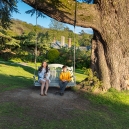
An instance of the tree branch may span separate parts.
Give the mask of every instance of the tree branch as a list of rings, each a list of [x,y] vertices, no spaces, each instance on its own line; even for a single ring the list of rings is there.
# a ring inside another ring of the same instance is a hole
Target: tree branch
[[[38,0],[21,0],[36,9],[42,12],[52,18],[56,19],[56,20],[61,22],[66,23],[73,25],[74,25],[74,21],[75,5],[75,0],[42,0],[44,1]],[[100,15],[98,9],[97,11],[97,6],[95,4],[77,3],[77,11],[76,22],[76,26],[79,26],[87,28],[92,28],[99,31],[100,33]]]

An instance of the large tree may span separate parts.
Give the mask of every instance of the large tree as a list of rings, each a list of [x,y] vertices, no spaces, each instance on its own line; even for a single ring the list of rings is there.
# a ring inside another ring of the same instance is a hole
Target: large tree
[[[127,83],[129,78],[129,44],[128,38],[129,36],[129,4],[128,0],[94,0],[94,4],[78,3],[77,2],[76,25],[84,27],[89,27],[93,28],[94,32],[94,34],[92,42],[92,53],[91,57],[92,61],[92,67],[93,71],[96,71],[98,76],[101,81],[102,79],[105,89],[108,89],[112,87],[118,90],[122,90],[127,89],[128,85]],[[68,23],[73,25],[74,23],[74,16],[75,0],[37,0],[37,2],[34,1],[36,0],[22,0],[26,3],[37,9],[47,15],[61,22]]]

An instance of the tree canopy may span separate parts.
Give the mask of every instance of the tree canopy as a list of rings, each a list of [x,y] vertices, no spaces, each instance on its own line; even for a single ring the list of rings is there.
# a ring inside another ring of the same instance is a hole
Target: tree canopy
[[[18,13],[17,4],[18,1],[16,0],[1,0],[0,3],[0,24],[3,28],[8,29],[6,28],[10,27],[10,24],[12,23],[11,20],[13,11],[14,12]]]
[[[50,20],[49,28],[51,29],[60,30],[64,30],[65,26],[64,24],[53,19]]]

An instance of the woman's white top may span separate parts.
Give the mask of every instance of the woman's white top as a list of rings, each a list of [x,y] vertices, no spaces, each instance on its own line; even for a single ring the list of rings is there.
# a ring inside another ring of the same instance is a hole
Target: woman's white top
[[[46,69],[44,67],[41,72],[38,72],[38,78],[39,82],[40,80],[44,81],[49,80],[49,83],[50,81],[49,77],[50,79],[50,71],[49,69],[47,73],[46,74]],[[45,77],[45,75],[46,75],[46,76]]]

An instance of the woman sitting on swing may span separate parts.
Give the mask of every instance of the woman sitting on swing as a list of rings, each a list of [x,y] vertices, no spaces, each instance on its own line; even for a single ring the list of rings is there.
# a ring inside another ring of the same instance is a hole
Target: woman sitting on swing
[[[40,95],[42,96],[46,95],[44,96],[47,96],[47,93],[49,85],[50,79],[49,80],[50,74],[50,70],[49,70],[47,62],[43,61],[45,62],[42,62],[41,66],[38,70],[38,80],[41,84],[41,91]],[[45,88],[45,93],[44,90],[44,86]]]

